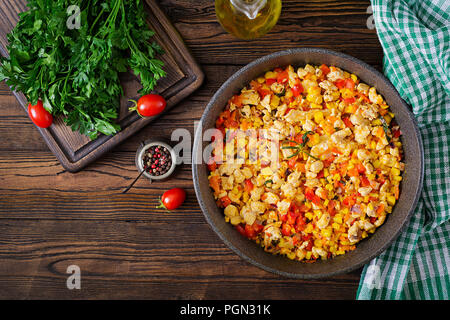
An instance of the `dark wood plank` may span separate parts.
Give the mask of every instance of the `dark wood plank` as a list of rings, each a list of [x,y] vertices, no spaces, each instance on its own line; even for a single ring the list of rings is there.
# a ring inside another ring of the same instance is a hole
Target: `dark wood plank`
[[[351,292],[355,289],[358,271],[325,280],[301,281],[286,279],[263,271],[243,261],[221,243],[207,225],[178,220],[143,222],[128,221],[118,222],[29,220],[21,221],[4,219],[0,225],[0,243],[5,244],[0,251],[0,298],[52,298],[56,297],[100,299],[133,298],[184,299],[222,299],[224,292],[234,299],[303,299],[326,298],[353,299]],[[66,287],[67,267],[74,264],[81,268],[81,291],[69,291]],[[174,242],[174,234],[179,235]]]
[[[128,111],[129,99],[138,97],[138,91],[141,87],[137,78],[131,74],[122,76],[122,82],[125,97],[121,97],[121,103],[118,122],[122,128],[115,136],[107,136],[101,135],[96,139],[91,141],[88,137],[73,131],[65,125],[61,118],[57,118],[48,129],[37,128],[51,150],[66,169],[72,172],[78,171],[159,117],[143,118],[136,114]],[[166,110],[169,110],[199,87],[203,81],[203,73],[188,51],[178,33],[154,0],[145,0],[145,9],[149,16],[148,23],[150,28],[156,32],[154,39],[164,49],[164,54],[160,57],[165,63],[166,76],[158,82],[155,92],[164,96],[167,102]],[[4,22],[0,28],[0,52],[3,56],[7,55],[6,49],[8,33],[18,20],[18,13],[23,11],[26,0],[16,0],[0,3],[0,15]],[[21,92],[14,93],[22,107],[26,109],[28,105],[25,97]]]
[[[197,90],[195,95],[179,103],[176,108],[171,109],[154,122],[137,133],[120,145],[120,149],[125,148],[130,151],[135,151],[137,147],[136,143],[154,136],[161,136],[170,137],[174,127],[179,127],[186,128],[193,133],[194,121],[199,120],[206,105],[213,94],[222,84],[229,77],[240,68],[238,66],[206,65],[203,69],[208,80],[199,90]],[[30,150],[48,150],[47,146],[26,113],[20,106],[14,97],[12,97],[9,89],[2,81],[0,84],[0,95],[5,97],[0,104],[0,136],[5,137],[0,145],[0,150],[9,150],[13,149]],[[15,130],[20,127],[20,136]]]
[[[292,47],[318,47],[330,49],[353,55],[370,64],[377,66],[381,66],[382,50],[375,29],[367,29],[367,21],[371,14],[366,12],[371,3],[366,0],[318,0],[312,1],[282,0],[283,7],[280,18],[276,26],[266,35],[258,39],[249,41],[237,39],[225,32],[217,21],[215,14],[214,1],[206,0],[197,0],[195,6],[190,5],[191,0],[159,0],[162,9],[167,13],[198,61],[202,64],[246,64],[264,55]]]
[[[192,134],[195,120],[199,119],[210,98],[223,82],[243,65],[265,54],[295,46],[324,47],[344,52],[366,61],[381,70],[382,52],[375,31],[367,29],[366,23],[369,16],[366,12],[369,2],[364,0],[319,0],[283,0],[283,11],[278,25],[267,35],[254,41],[240,41],[225,33],[215,19],[213,0],[162,0],[157,2],[186,41],[196,60],[201,61],[207,80],[201,88],[174,108],[87,167],[81,172],[74,174],[65,171],[51,152],[8,88],[2,83],[0,89],[0,298],[95,299],[129,298],[196,299],[354,299],[358,285],[361,270],[327,279],[305,281],[286,279],[263,271],[245,262],[225,246],[206,223],[198,206],[192,186],[190,165],[183,165],[174,178],[166,182],[150,185],[143,179],[126,196],[118,193],[138,175],[134,163],[134,155],[140,141],[156,135],[169,137],[175,128],[185,128]],[[180,209],[170,213],[155,208],[163,191],[176,186],[186,188],[188,195],[186,203]],[[65,288],[66,269],[69,264],[79,264],[82,269],[82,290],[70,291]],[[4,19],[0,19],[0,27],[5,25]]]

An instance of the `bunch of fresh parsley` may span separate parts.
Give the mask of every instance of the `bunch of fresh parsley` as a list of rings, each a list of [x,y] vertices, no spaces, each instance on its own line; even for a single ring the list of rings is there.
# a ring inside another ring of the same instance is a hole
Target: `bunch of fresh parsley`
[[[10,57],[1,59],[0,72],[0,81],[6,79],[8,85],[14,90],[23,92],[33,106],[41,99],[45,109],[54,115],[60,115],[71,128],[94,139],[101,133],[108,135],[116,133],[121,128],[115,121],[118,116],[120,96],[124,94],[119,80],[119,73],[131,70],[140,78],[142,86],[140,93],[146,94],[152,91],[158,79],[164,76],[163,63],[155,56],[163,51],[156,43],[148,40],[155,34],[148,28],[145,12],[141,0],[29,0],[28,4],[29,10],[21,14],[19,22],[8,36]],[[78,19],[78,25],[71,27],[69,19]],[[79,14],[69,11],[74,8],[79,8]]]

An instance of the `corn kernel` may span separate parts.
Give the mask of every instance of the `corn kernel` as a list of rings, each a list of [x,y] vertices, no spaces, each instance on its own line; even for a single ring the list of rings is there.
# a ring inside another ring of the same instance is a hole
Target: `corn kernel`
[[[356,82],[358,80],[356,75],[355,74],[351,74],[351,76],[350,76],[353,81]]]
[[[316,247],[320,247],[318,248],[322,247],[322,240],[318,239],[317,238],[314,242],[314,246]]]
[[[398,182],[402,181],[402,177],[400,176],[395,176],[394,175],[393,180]]]
[[[277,78],[277,74],[276,73],[272,71],[269,71],[265,73],[265,78],[268,79],[275,79]]]
[[[326,228],[322,230],[322,234],[323,236],[328,238],[331,237],[332,231],[332,229],[330,228]]]
[[[313,101],[310,106],[313,109],[322,109],[322,104],[321,106],[322,101],[320,100],[322,99],[320,96],[320,99],[316,100],[315,104]]]
[[[306,254],[306,256],[305,256],[307,260],[311,259],[312,252],[310,251],[309,250]]]
[[[373,164],[374,168],[376,169],[380,168],[381,164],[379,160],[374,160],[372,164]]]
[[[339,223],[337,224],[342,224],[342,216],[340,214],[336,214],[333,218],[334,222]]]
[[[319,124],[319,123],[323,121],[324,119],[323,113],[320,111],[314,113],[314,118],[315,122]]]
[[[390,195],[388,197],[387,195],[387,199],[386,197],[388,203],[392,206],[395,205],[396,200],[394,196]]]
[[[399,176],[400,174],[400,170],[396,168],[392,168],[391,170],[391,174],[394,176]]]
[[[377,118],[378,119],[373,120],[372,122],[372,126],[381,126],[382,124],[381,120]]]
[[[352,90],[345,88],[340,90],[341,92],[342,97],[345,99],[354,97],[354,94]]]
[[[272,108],[273,109],[277,107],[278,107],[280,100],[280,98],[278,96],[274,95],[272,95],[270,105]]]

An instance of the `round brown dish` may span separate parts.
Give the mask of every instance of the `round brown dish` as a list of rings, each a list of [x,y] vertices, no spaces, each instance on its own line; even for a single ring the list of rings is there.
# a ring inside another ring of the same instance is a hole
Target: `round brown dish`
[[[257,60],[238,71],[221,87],[211,100],[205,111],[201,120],[202,125],[196,134],[194,146],[193,179],[198,199],[207,220],[216,232],[228,246],[246,260],[266,270],[287,276],[299,278],[314,278],[328,276],[338,273],[347,272],[360,266],[380,253],[393,241],[407,222],[414,209],[422,186],[423,170],[423,152],[421,140],[413,115],[390,83],[385,77],[368,65],[350,56],[326,50],[318,49],[302,48],[275,53]],[[308,63],[316,65],[326,64],[333,65],[355,74],[364,82],[376,88],[390,106],[403,133],[402,138],[404,153],[405,171],[403,175],[402,190],[398,202],[384,224],[371,236],[360,243],[354,251],[331,260],[319,261],[314,264],[306,264],[292,261],[280,256],[275,256],[263,251],[259,246],[243,237],[229,224],[224,221],[223,214],[216,204],[208,185],[208,172],[205,163],[200,164],[195,160],[200,158],[204,147],[208,145],[208,141],[202,142],[202,135],[205,129],[214,128],[214,123],[229,99],[252,80],[265,72],[275,68],[289,65],[302,66]]]

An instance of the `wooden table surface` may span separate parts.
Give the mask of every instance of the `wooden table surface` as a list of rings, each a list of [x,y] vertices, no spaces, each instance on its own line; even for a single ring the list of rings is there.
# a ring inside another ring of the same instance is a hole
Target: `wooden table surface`
[[[326,279],[305,281],[288,279],[263,271],[245,262],[224,245],[206,222],[200,210],[194,193],[190,165],[182,165],[176,176],[167,182],[150,184],[142,178],[128,194],[119,194],[137,175],[134,158],[139,142],[155,135],[170,137],[174,128],[186,128],[193,134],[194,122],[199,119],[205,106],[213,94],[224,81],[242,66],[261,56],[287,48],[306,46],[328,48],[355,56],[381,70],[382,52],[375,30],[367,28],[369,0],[284,0],[282,13],[278,25],[267,35],[254,41],[241,41],[227,34],[216,20],[213,0],[165,0],[158,2],[178,30],[206,75],[206,80],[200,89],[164,116],[79,173],[73,174],[64,171],[6,85],[0,83],[0,299],[127,299],[131,298],[160,299],[354,299],[362,269],[350,273]],[[170,213],[155,208],[163,191],[174,186],[187,189],[188,197],[183,207]],[[81,290],[68,290],[66,285],[68,265],[78,265],[81,270]]]

